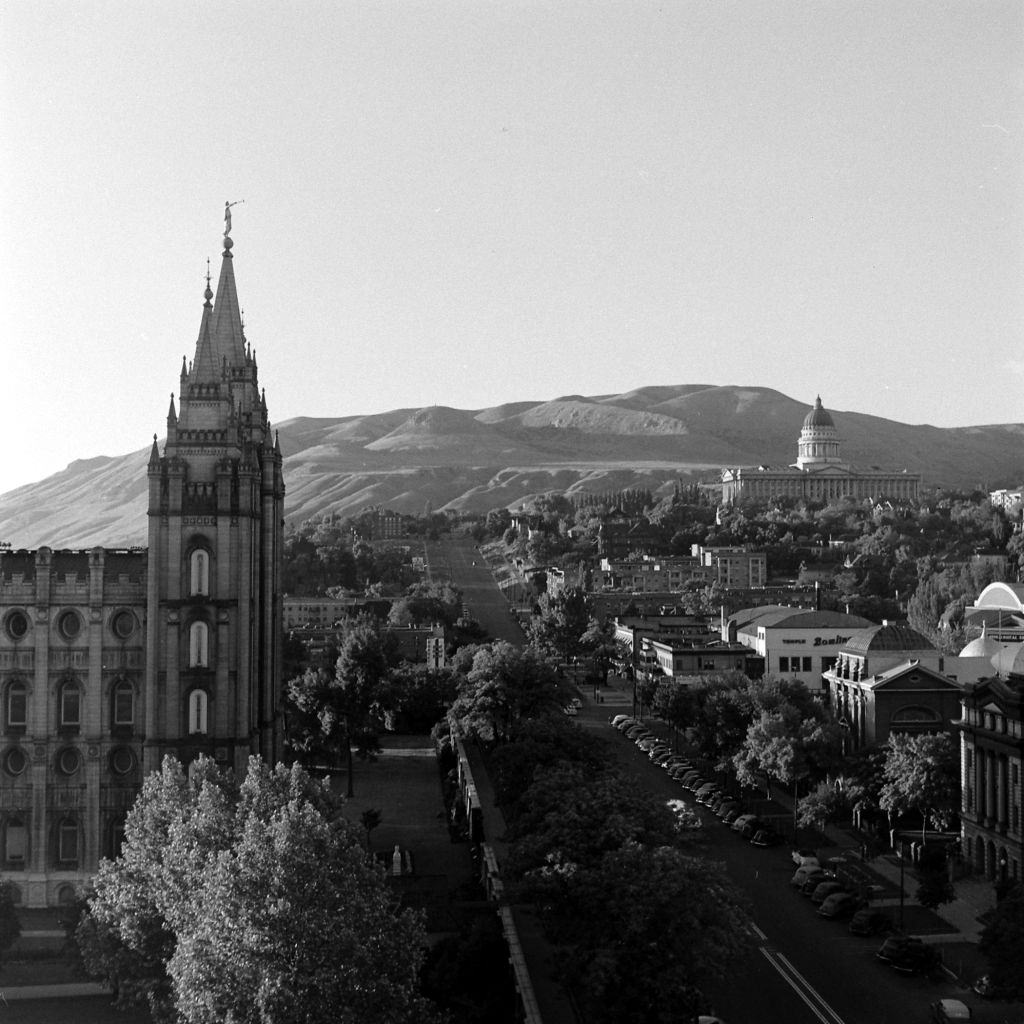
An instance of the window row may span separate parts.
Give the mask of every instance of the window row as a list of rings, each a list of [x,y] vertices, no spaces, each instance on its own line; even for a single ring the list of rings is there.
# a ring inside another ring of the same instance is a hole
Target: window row
[[[140,623],[135,613],[128,609],[120,609],[113,613],[108,622],[109,631],[119,640],[124,641],[133,636],[140,628]],[[58,613],[55,623],[57,636],[69,642],[78,639],[84,630],[84,620],[78,611],[68,609]],[[14,609],[7,613],[3,621],[5,631],[8,637],[15,641],[22,641],[28,634],[31,627],[31,621],[28,613],[21,609]]]
[[[73,746],[66,746],[58,751],[53,762],[54,770],[59,776],[74,777],[82,768],[84,761],[80,750]],[[128,746],[119,746],[112,749],[108,757],[108,766],[111,773],[121,777],[130,774],[137,768],[138,762],[135,752]],[[21,776],[29,767],[29,757],[21,746],[11,746],[2,755],[2,766],[5,774],[12,777]]]
[[[78,728],[82,725],[83,693],[81,685],[75,680],[67,680],[59,686],[57,697],[57,727],[62,728]],[[4,725],[7,730],[27,729],[29,722],[29,688],[24,682],[15,681],[8,684],[4,696]],[[110,725],[114,728],[130,728],[135,724],[136,704],[134,686],[126,680],[121,680],[113,686],[110,696]]]
[[[135,725],[136,701],[134,689],[130,682],[122,680],[112,688],[110,700],[110,722],[114,731],[122,729],[129,730]],[[28,686],[20,682],[13,682],[7,686],[4,702],[4,723],[8,731],[19,733],[28,728]],[[78,729],[82,722],[82,691],[78,682],[68,681],[61,685],[58,695],[58,726],[62,729],[73,731]],[[187,733],[208,733],[209,698],[206,690],[195,688],[187,696]]]
[[[83,847],[81,823],[76,815],[67,812],[54,822],[49,832],[49,860],[51,865],[59,869],[72,870],[79,866]],[[4,870],[23,870],[27,867],[30,856],[29,816],[16,812],[7,816],[0,825],[2,832],[0,843]],[[114,859],[120,855],[124,840],[124,815],[117,815],[109,821],[104,831],[102,855]]]

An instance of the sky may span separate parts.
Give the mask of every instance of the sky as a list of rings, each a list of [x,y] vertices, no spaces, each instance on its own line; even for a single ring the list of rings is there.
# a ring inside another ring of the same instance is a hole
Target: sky
[[[434,404],[474,410],[510,401],[607,394],[653,384],[761,385],[825,407],[944,427],[1020,421],[1024,361],[1024,6],[1017,0],[660,0],[500,0],[326,0],[179,2],[9,0],[0,7],[0,330],[2,349],[0,493],[52,474],[76,459],[133,452],[161,436],[184,354],[194,354],[208,260],[219,274],[224,201],[232,200],[235,280],[272,420],[353,415]]]

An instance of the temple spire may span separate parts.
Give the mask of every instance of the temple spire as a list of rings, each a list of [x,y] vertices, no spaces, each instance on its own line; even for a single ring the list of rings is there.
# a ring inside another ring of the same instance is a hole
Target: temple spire
[[[225,229],[223,241],[222,265],[216,295],[212,327],[212,341],[216,364],[226,360],[229,367],[243,366],[244,362],[244,337],[241,315],[233,272],[232,255],[233,241],[230,236],[231,226],[231,208],[242,201],[225,203]]]
[[[219,362],[213,358],[213,342],[210,329],[213,310],[211,301],[213,293],[210,287],[209,269],[207,274],[201,323],[195,355],[189,374],[190,383],[210,383],[219,380],[218,367]]]

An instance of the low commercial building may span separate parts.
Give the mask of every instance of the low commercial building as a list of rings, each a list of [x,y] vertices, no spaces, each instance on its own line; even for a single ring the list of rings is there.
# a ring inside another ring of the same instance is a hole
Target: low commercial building
[[[764,660],[747,646],[737,643],[733,644],[719,640],[701,642],[697,641],[654,639],[643,640],[643,650],[654,656],[646,662],[656,667],[660,674],[681,681],[693,680],[703,675],[740,671],[751,678],[761,678],[764,670]]]
[[[813,693],[826,695],[823,676],[834,665],[840,651],[854,633],[872,625],[871,621],[859,616],[833,611],[770,605],[737,611],[721,621],[721,640],[744,644],[764,659],[765,674],[799,680]]]

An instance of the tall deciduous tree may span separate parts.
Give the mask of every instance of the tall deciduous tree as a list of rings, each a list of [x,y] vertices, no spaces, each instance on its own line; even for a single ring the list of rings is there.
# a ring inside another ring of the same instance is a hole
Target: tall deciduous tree
[[[881,808],[889,813],[891,818],[908,811],[920,812],[922,822],[922,843],[930,820],[940,829],[948,824],[954,811],[958,783],[959,753],[948,733],[928,733],[924,734],[891,734],[888,740],[883,784],[879,801]]]
[[[740,896],[716,865],[669,846],[651,848],[630,842],[589,867],[565,875],[565,897],[552,909],[549,923],[557,941],[568,946],[562,967],[589,1021],[599,1024],[674,1024],[710,1009],[704,990],[708,983],[728,977],[749,947],[748,921]]]
[[[198,761],[189,780],[178,763],[167,758],[161,771],[148,777],[127,822],[122,857],[102,863],[78,933],[87,970],[112,985],[123,1005],[147,1001],[158,1024],[325,1024],[337,1022],[410,1022],[434,1018],[415,991],[424,933],[414,914],[395,911],[382,874],[367,859],[356,830],[340,817],[340,806],[323,784],[314,782],[299,767],[270,769],[254,757],[241,787],[206,758]]]
[[[392,635],[369,623],[361,623],[348,630],[343,641],[333,676],[321,669],[311,669],[288,685],[289,700],[298,712],[297,728],[292,730],[295,745],[306,752],[341,750],[345,754],[347,765],[347,796],[354,796],[353,753],[356,749],[361,756],[371,756],[377,744],[368,724],[371,711],[384,694],[388,674],[397,662],[397,648]]]
[[[839,727],[822,717],[802,717],[802,712],[791,705],[784,705],[774,711],[762,711],[760,718],[750,725],[745,742],[733,760],[738,779],[745,784],[756,785],[760,775],[793,787],[794,834],[799,821],[799,790],[801,782],[819,777],[834,764],[840,749]]]
[[[569,697],[551,662],[535,648],[517,648],[502,640],[475,648],[471,665],[452,709],[464,732],[481,740],[502,742],[508,739],[516,723],[523,719],[540,717],[559,711]]]

